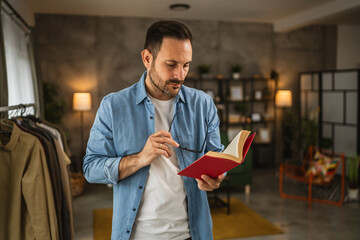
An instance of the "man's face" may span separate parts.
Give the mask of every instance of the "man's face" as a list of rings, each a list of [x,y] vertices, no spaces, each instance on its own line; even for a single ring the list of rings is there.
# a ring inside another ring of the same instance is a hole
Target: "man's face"
[[[156,58],[152,60],[150,70],[149,68],[150,89],[148,89],[153,96],[161,100],[167,100],[172,98],[178,94],[181,86],[182,85],[189,70],[189,65],[192,60],[192,48],[190,40],[179,40],[172,38],[164,38],[160,49]]]

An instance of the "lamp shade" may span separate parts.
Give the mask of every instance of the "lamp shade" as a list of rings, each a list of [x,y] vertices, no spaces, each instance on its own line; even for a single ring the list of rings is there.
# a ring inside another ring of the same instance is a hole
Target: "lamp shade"
[[[87,111],[91,109],[91,97],[90,93],[74,93],[73,98],[73,109],[77,111]]]
[[[280,90],[276,92],[275,102],[276,106],[281,107],[288,107],[292,106],[292,92],[289,90]]]

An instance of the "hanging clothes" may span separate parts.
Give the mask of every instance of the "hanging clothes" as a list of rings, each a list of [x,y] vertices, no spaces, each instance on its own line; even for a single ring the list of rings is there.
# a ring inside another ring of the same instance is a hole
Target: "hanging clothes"
[[[69,165],[71,162],[68,156],[65,152],[67,147],[65,137],[61,128],[56,125],[51,125],[44,123],[39,119],[31,116],[7,120],[0,119],[0,176],[0,203],[2,207],[0,210],[0,239],[53,239],[68,240],[75,236],[72,202],[69,173]],[[23,194],[33,191],[32,195],[40,205],[43,210],[49,214],[44,213],[36,215],[35,222],[31,213],[35,212]],[[41,149],[41,154],[37,156],[28,155],[28,152],[19,147],[15,148],[12,146],[19,144],[20,140],[20,136],[25,136],[21,146],[27,143],[31,146],[35,146]],[[29,185],[24,185],[21,176],[28,176],[25,174],[34,174],[44,175],[44,178],[36,177],[33,181],[33,188],[28,188]],[[16,188],[20,189],[16,196],[23,200],[20,205],[13,208],[11,197],[8,193],[12,193]],[[23,170],[24,174],[10,174],[22,158],[26,163]],[[47,193],[48,199],[42,195],[37,194],[38,191],[43,191]],[[38,166],[40,161],[42,164],[42,168],[30,168],[28,167],[34,165]],[[40,172],[32,173],[27,173],[31,169]],[[36,182],[43,181],[42,185]],[[30,137],[34,143],[31,145]]]
[[[61,175],[61,179],[65,197],[66,203],[67,203],[69,220],[70,227],[71,237],[74,237],[75,234],[74,227],[73,211],[72,200],[71,190],[69,176],[69,169],[67,166],[66,155],[63,151],[60,146],[57,142],[55,142],[56,146],[56,150],[58,154],[59,163],[60,167]]]
[[[0,201],[0,239],[14,240],[23,239],[59,239],[59,233],[57,215],[55,208],[55,204],[53,190],[44,148],[36,137],[19,129],[15,123],[3,119],[0,123],[1,129],[11,132],[9,141],[5,142],[1,136],[0,151],[0,190],[1,194]]]
[[[50,174],[52,188],[53,188],[54,197],[56,213],[57,218],[58,222],[59,236],[60,239],[64,239],[63,236],[64,231],[63,226],[62,216],[63,200],[63,196],[60,176],[58,160],[56,154],[54,150],[54,146],[52,142],[52,138],[45,132],[43,132],[36,127],[36,125],[31,122],[24,119],[23,120],[17,119],[16,122],[18,127],[25,132],[29,133],[33,135],[39,139],[44,148],[48,165],[48,169]]]
[[[49,122],[45,120],[42,120],[42,123],[46,124],[47,126],[52,127],[58,130],[59,132],[60,133],[64,148],[64,152],[66,153],[67,158],[71,157],[71,153],[66,140],[66,136],[64,131],[60,126]]]
[[[40,127],[46,130],[56,139],[59,144],[62,151],[64,150],[63,142],[61,138],[61,136],[58,130],[43,123],[39,122],[35,123]]]
[[[54,141],[55,149],[59,163],[61,177],[61,181],[62,185],[67,208],[68,210],[68,214],[66,215],[64,214],[65,218],[69,218],[70,230],[72,238],[74,235],[73,217],[72,204],[72,200],[69,175],[69,170],[66,165],[72,163],[67,159],[69,159],[64,152],[64,145],[63,145],[61,136],[58,130],[39,121],[40,122],[36,122],[36,125],[42,130],[46,132],[52,136]]]
[[[47,159],[49,168],[50,175],[52,179],[52,185],[54,190],[55,206],[57,214],[60,239],[71,239],[71,225],[69,213],[69,208],[68,204],[66,200],[66,195],[63,184],[61,178],[61,172],[59,155],[63,152],[57,152],[55,144],[56,140],[48,130],[38,126],[34,123],[33,119],[21,118],[23,119],[17,119],[16,122],[21,129],[34,135],[38,137],[38,138],[43,144],[47,146],[44,150],[48,152],[49,156]]]

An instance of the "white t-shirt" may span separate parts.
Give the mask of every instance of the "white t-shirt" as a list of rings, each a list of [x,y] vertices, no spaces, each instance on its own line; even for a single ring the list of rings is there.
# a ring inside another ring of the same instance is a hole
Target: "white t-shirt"
[[[186,195],[183,182],[182,177],[176,174],[180,171],[174,147],[169,145],[172,155],[169,159],[162,155],[158,156],[151,164],[147,181],[135,221],[130,239],[138,240],[147,239],[145,240],[156,239],[166,239],[183,240],[190,237],[188,219],[186,199]],[[174,112],[174,99],[163,101],[153,98],[149,96],[155,108],[155,131],[163,130],[168,131]]]

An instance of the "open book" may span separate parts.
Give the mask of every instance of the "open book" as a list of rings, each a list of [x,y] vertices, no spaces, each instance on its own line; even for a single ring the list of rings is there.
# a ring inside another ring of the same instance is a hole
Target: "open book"
[[[210,151],[177,174],[180,175],[200,179],[202,174],[205,174],[213,178],[217,178],[221,174],[228,171],[233,168],[243,163],[247,152],[254,138],[256,133],[250,135],[250,131],[242,130],[238,134],[231,142],[228,146],[222,153]]]

